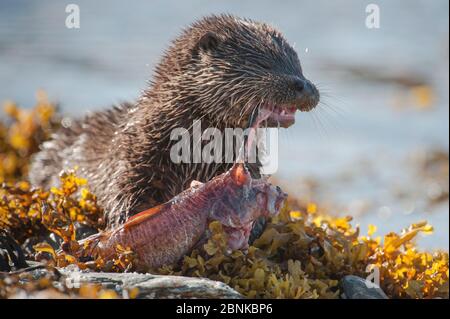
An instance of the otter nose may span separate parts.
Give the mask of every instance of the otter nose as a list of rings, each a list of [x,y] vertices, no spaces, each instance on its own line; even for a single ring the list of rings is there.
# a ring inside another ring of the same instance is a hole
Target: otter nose
[[[319,98],[319,94],[317,90],[314,85],[308,80],[304,78],[298,77],[294,77],[292,80],[292,84],[294,89],[297,108],[302,111],[308,111],[312,109],[317,105]]]
[[[305,82],[301,78],[297,78],[297,77],[293,79],[293,85],[296,92],[301,94],[303,91],[305,87]]]
[[[315,94],[314,91],[314,86],[309,80],[298,77],[293,78],[293,86],[298,98],[313,96]]]

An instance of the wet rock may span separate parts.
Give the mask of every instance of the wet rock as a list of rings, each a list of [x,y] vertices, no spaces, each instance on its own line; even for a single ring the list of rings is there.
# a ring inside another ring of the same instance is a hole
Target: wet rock
[[[121,296],[124,290],[135,288],[139,288],[139,293],[137,298],[141,298],[145,299],[149,298],[170,298],[174,299],[185,298],[199,298],[203,299],[214,298],[225,298],[229,299],[244,298],[240,294],[222,282],[214,281],[208,279],[177,276],[168,276],[147,274],[131,273],[111,273],[89,272],[83,272],[76,270],[60,269],[61,274],[65,277],[66,284],[76,285],[84,283],[92,283],[101,284],[108,289],[114,289]]]
[[[38,236],[34,236],[27,238],[21,246],[24,252],[27,257],[31,257],[35,255],[35,251],[33,247],[37,244],[42,243],[48,243],[53,249],[58,250],[63,242],[61,238],[57,236],[53,233]]]
[[[340,283],[343,294],[342,298],[349,299],[388,299],[388,298],[381,288],[373,283],[360,277],[352,275],[348,275],[343,278]]]
[[[25,256],[21,248],[15,240],[11,236],[8,232],[4,230],[0,230],[0,271],[8,272],[17,270],[23,268],[28,267],[28,264],[26,263]]]
[[[81,240],[97,233],[98,233],[98,229],[95,228],[90,226],[79,223],[75,223],[76,230],[76,234],[77,240]]]

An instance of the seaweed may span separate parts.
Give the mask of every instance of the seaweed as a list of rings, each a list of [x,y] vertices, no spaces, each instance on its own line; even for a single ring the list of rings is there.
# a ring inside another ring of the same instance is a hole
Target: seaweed
[[[343,276],[351,274],[367,278],[375,267],[379,270],[381,287],[390,298],[448,298],[448,253],[440,252],[431,253],[418,251],[413,242],[414,237],[421,232],[428,233],[432,232],[432,227],[425,222],[413,225],[398,234],[394,233],[387,234],[382,243],[380,238],[373,238],[374,225],[370,227],[367,236],[359,236],[359,229],[351,228],[350,217],[338,218],[326,217],[320,214],[308,212],[308,207],[317,207],[311,203],[302,210],[294,210],[288,205],[284,208],[280,216],[270,221],[264,233],[250,248],[247,254],[237,251],[229,253],[226,248],[226,239],[219,224],[214,223],[209,226],[213,236],[204,247],[204,252],[197,250],[185,258],[180,266],[161,268],[160,273],[205,277],[225,282],[244,295],[251,298],[339,298],[339,281]]]
[[[27,175],[31,155],[39,150],[39,145],[44,141],[50,138],[50,135],[60,126],[61,120],[57,112],[58,107],[48,101],[47,95],[43,91],[39,91],[36,95],[37,101],[36,105],[30,109],[20,108],[16,103],[9,101],[4,103],[3,110],[6,116],[6,120],[0,123],[0,183],[4,182],[20,180]]]

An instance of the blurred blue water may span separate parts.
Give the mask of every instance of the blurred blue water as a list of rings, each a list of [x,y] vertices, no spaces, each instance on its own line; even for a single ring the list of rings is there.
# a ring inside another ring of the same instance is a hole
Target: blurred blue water
[[[278,27],[297,50],[307,76],[317,83],[324,93],[324,104],[313,114],[298,114],[296,126],[281,134],[279,178],[295,185],[298,178],[312,177],[323,182],[320,200],[341,203],[343,212],[351,211],[348,203],[371,202],[369,213],[358,216],[356,221],[365,229],[369,222],[379,225],[380,233],[395,230],[421,219],[429,219],[436,227],[436,233],[431,237],[421,239],[421,245],[431,248],[449,248],[448,229],[449,210],[448,201],[423,213],[422,179],[405,163],[411,154],[433,148],[448,150],[449,114],[448,73],[448,1],[392,0],[375,2],[381,7],[381,29],[371,31],[365,27],[365,7],[369,2],[360,0],[318,1],[234,1],[220,2],[204,1],[135,1],[126,3],[121,1],[71,1],[81,8],[81,29],[71,30],[64,27],[66,1],[46,1],[2,0],[0,4],[0,99],[13,99],[26,106],[33,106],[35,89],[44,88],[52,99],[61,102],[64,111],[75,115],[125,100],[135,99],[146,84],[163,50],[180,29],[197,18],[210,13],[231,13],[271,23]],[[405,96],[405,88],[391,82],[375,82],[353,77],[339,70],[340,65],[361,65],[388,72],[401,73],[405,70],[424,79],[435,91],[434,107],[427,111],[419,111],[408,104],[402,109],[392,107],[394,100]],[[413,195],[403,202],[389,192],[393,186],[408,190]],[[341,176],[349,171],[358,172],[351,182],[343,182]],[[383,214],[387,207],[393,213]],[[302,191],[293,187],[293,193]],[[360,163],[367,163],[360,169]]]

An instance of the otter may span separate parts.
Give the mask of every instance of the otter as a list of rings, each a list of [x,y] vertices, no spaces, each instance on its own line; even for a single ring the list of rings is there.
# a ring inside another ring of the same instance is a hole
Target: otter
[[[92,113],[58,130],[49,141],[44,142],[32,162],[29,178],[33,185],[46,188],[58,182],[58,175],[62,170],[78,167],[77,174],[87,179],[90,187],[105,211],[106,228],[123,224],[129,217],[156,205],[166,202],[187,188],[193,180],[206,182],[230,169],[233,163],[173,163],[170,158],[170,148],[173,143],[169,133],[175,128],[191,129],[194,119],[201,119],[202,127],[229,128],[248,128],[254,120],[255,111],[263,109],[270,112],[270,116],[262,123],[268,127],[289,127],[295,122],[295,111],[310,111],[319,103],[320,95],[316,87],[305,77],[297,54],[280,32],[267,24],[230,15],[211,15],[198,20],[184,30],[173,42],[156,68],[153,80],[134,103],[124,103],[104,111]]]

